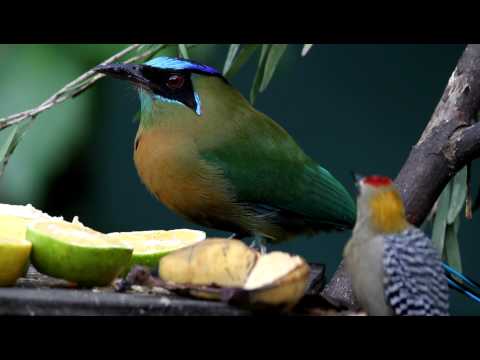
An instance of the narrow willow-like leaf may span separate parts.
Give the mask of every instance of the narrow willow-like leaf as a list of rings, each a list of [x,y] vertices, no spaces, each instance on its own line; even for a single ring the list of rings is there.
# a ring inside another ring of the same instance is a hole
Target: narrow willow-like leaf
[[[142,44],[137,48],[137,52],[141,52],[146,51],[150,49],[157,44]]]
[[[143,53],[142,52],[153,50],[155,52],[169,45],[161,44],[143,44],[137,48],[137,52]]]
[[[447,225],[445,236],[445,247],[444,254],[445,252],[445,257],[449,265],[456,269],[457,271],[462,272],[462,265],[460,252],[458,235],[458,231],[460,220],[460,214],[452,224]]]
[[[4,172],[10,158],[19,143],[21,139],[31,122],[31,119],[29,119],[12,127],[11,132],[7,136],[4,142],[0,148],[0,178]]]
[[[467,191],[467,167],[462,168],[449,183],[452,183],[452,187],[450,203],[450,207],[448,213],[447,220],[447,224],[453,224],[455,220],[462,210],[465,204],[466,197]]]
[[[275,44],[270,47],[266,60],[264,74],[260,88],[260,92],[263,92],[267,87],[270,82],[283,54],[284,54],[289,44]]]
[[[242,46],[234,60],[228,70],[224,75],[225,77],[232,78],[240,69],[247,61],[259,46],[259,44],[248,44],[243,46]]]
[[[17,131],[17,126],[13,126],[9,129],[4,130],[7,134],[5,139],[0,148],[0,159],[4,159],[6,154],[7,154],[10,147],[13,142],[14,139]]]
[[[267,44],[263,44],[262,47],[261,53],[258,64],[257,69],[250,93],[250,100],[252,104],[253,104],[257,95],[259,91],[263,76],[264,76],[264,71],[266,60],[266,56],[271,45]]]
[[[434,217],[432,216],[431,218],[427,217],[424,221],[419,227],[424,233],[427,233],[429,228],[429,226],[433,224]]]
[[[307,54],[313,46],[313,44],[304,44],[304,45],[301,52],[301,56],[303,57],[307,55]]]
[[[186,45],[184,44],[178,44],[179,51],[181,56],[186,59],[189,59],[188,51]]]
[[[445,188],[442,192],[439,199],[437,209],[433,223],[432,236],[432,241],[434,246],[436,247],[440,254],[443,254],[444,245],[446,228],[447,224],[447,219],[448,213],[450,206],[451,184],[452,183],[448,183]]]
[[[224,77],[227,74],[237,54],[240,47],[240,44],[231,44],[228,51],[224,66],[223,73]]]
[[[151,54],[147,57],[143,59],[144,62],[148,61],[156,56],[160,51],[164,51],[168,48],[174,48],[175,52],[172,52],[172,56],[175,56],[177,45],[159,44],[145,44],[138,48],[143,48],[144,51],[138,51],[141,52],[151,51]]]

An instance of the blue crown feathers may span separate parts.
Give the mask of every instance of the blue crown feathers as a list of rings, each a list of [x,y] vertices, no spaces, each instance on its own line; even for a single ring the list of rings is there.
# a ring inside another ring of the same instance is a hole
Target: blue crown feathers
[[[209,74],[218,76],[222,77],[222,74],[216,69],[212,67],[195,62],[190,60],[178,58],[166,57],[157,57],[145,63],[145,65],[167,70],[187,70]]]

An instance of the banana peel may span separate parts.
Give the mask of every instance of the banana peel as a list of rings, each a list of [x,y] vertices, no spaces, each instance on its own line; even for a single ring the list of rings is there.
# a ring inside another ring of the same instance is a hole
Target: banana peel
[[[268,309],[291,310],[305,294],[309,278],[310,268],[303,258],[282,252],[273,252],[263,255],[247,246],[241,241],[233,239],[211,238],[199,243],[173,252],[160,259],[158,276],[166,288],[177,293],[210,300],[219,300],[238,306],[251,309]]]
[[[239,287],[243,285],[245,280],[255,264],[258,257],[259,253],[251,249],[242,242],[237,240],[231,241],[224,241],[227,239],[211,238],[203,241],[195,245],[186,247],[182,249],[169,254],[160,259],[159,266],[159,275],[161,279],[171,282],[181,284],[203,285],[233,287]]]

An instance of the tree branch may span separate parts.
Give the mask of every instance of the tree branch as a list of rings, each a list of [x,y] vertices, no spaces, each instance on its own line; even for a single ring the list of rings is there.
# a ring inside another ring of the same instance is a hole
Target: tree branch
[[[405,163],[401,169],[395,181],[404,201],[407,215],[409,222],[417,226],[421,226],[443,189],[453,176],[468,163],[480,156],[480,123],[475,123],[475,117],[480,107],[480,45],[472,44],[467,46],[450,78],[442,96],[430,120],[417,143],[412,149]],[[324,295],[345,304],[355,305],[348,277],[344,269],[343,260],[324,291]]]
[[[422,224],[442,190],[454,175],[470,161],[480,156],[480,125],[473,122],[480,105],[480,45],[468,45],[450,78],[442,97],[420,139],[411,151],[395,182],[404,200],[408,219],[411,223],[418,226]]]

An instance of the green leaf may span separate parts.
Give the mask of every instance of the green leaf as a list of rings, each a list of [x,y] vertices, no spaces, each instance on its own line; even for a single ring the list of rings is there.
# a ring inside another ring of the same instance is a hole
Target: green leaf
[[[460,220],[460,216],[458,216],[452,224],[447,225],[445,237],[445,257],[449,265],[456,269],[457,271],[462,272],[462,265],[460,251],[459,246],[458,231]]]
[[[224,66],[223,73],[224,77],[227,74],[231,66],[240,47],[240,44],[231,44],[228,51]]]
[[[9,151],[14,139],[17,132],[17,126],[13,126],[10,128],[6,128],[8,129],[3,130],[6,135],[5,134],[6,137],[2,143],[1,147],[0,148],[0,159],[2,159],[2,163],[5,157]]]
[[[266,56],[271,45],[267,44],[263,44],[262,47],[261,53],[258,64],[257,69],[252,86],[250,93],[250,100],[252,104],[253,104],[258,93],[261,85],[264,74]]]
[[[227,72],[223,73],[225,77],[232,78],[240,69],[243,65],[251,56],[259,46],[259,44],[248,44],[243,46],[240,50],[238,54],[230,66]]]
[[[137,48],[137,52],[141,53],[141,52],[149,50],[154,46],[157,44],[142,44]]]
[[[27,119],[23,121],[23,122],[13,126],[9,129],[5,130],[6,131],[10,130],[5,140],[0,148],[0,178],[4,173],[5,169],[11,156],[20,142],[24,134],[31,122],[31,119]]]
[[[188,51],[186,45],[184,44],[178,44],[178,48],[180,53],[183,58],[188,59],[189,59]]]
[[[450,181],[444,189],[441,194],[438,200],[438,205],[436,213],[433,224],[432,235],[432,241],[434,246],[435,246],[441,255],[443,252],[447,222],[447,218],[450,206],[451,185]]]
[[[465,204],[466,197],[467,191],[467,167],[465,167],[461,170],[460,170],[450,182],[453,183],[452,188],[450,204],[450,207],[447,218],[447,224],[453,224],[455,220],[462,210]]]
[[[7,168],[1,179],[0,189],[2,201],[13,203],[30,203],[40,207],[47,198],[52,179],[63,172],[70,164],[74,155],[87,140],[88,136],[96,124],[92,119],[92,107],[98,94],[95,87],[73,100],[56,106],[41,114],[33,121],[26,120],[25,125],[31,124],[21,138],[17,134],[18,143],[8,163]],[[41,46],[31,45],[11,46],[8,52],[2,53],[3,65],[0,69],[0,77],[2,81],[0,88],[0,115],[5,116],[34,106],[40,103],[64,85],[85,71],[85,63],[79,58],[66,56],[58,57],[58,47],[49,45]],[[10,71],[15,66],[23,70],[19,72]],[[98,63],[104,59],[96,58],[91,63]],[[0,144],[4,144],[4,139],[2,130]]]
[[[267,87],[271,80],[280,60],[288,46],[288,44],[275,44],[270,47],[266,61],[265,65],[264,76],[263,76],[260,88],[260,92],[263,92]]]
[[[307,54],[313,46],[313,44],[304,44],[304,47],[302,48],[301,55],[303,57],[307,55]]]
[[[155,52],[146,59],[143,61],[147,61],[157,56],[177,57],[178,53],[178,46],[176,45],[166,44],[168,45],[162,46],[155,50]]]
[[[170,48],[174,47],[175,51],[170,51],[170,53],[166,56],[176,56],[177,52],[177,46],[175,45],[161,44],[143,44],[136,50],[140,53],[151,51],[151,54],[147,57],[143,59],[143,63],[151,59],[159,54],[159,52],[165,51],[166,49],[170,47]]]

